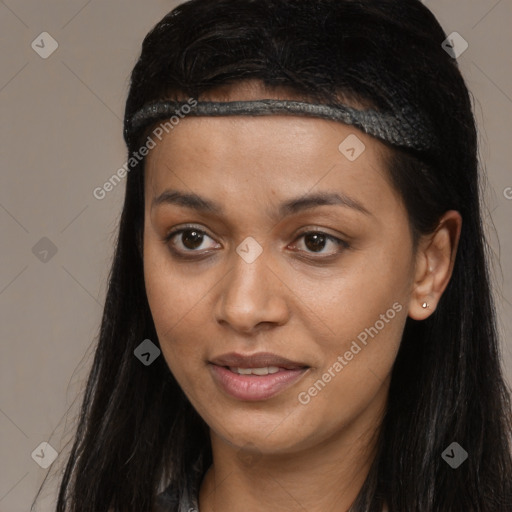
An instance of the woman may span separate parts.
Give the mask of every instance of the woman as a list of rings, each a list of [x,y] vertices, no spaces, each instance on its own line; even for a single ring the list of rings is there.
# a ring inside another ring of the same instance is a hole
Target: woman
[[[175,8],[147,35],[133,73],[125,115],[125,136],[129,153],[126,195],[97,350],[86,391],[76,437],[61,484],[57,511],[315,511],[463,512],[512,510],[511,405],[501,370],[479,205],[476,131],[469,94],[455,60],[441,47],[446,35],[430,11],[417,0],[192,0]]]

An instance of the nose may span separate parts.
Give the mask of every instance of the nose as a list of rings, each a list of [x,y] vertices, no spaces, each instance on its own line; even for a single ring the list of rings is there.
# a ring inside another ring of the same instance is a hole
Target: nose
[[[223,279],[222,286],[216,305],[215,314],[217,322],[238,332],[246,334],[255,333],[262,329],[283,325],[287,321],[289,313],[286,299],[287,287],[280,278],[263,251],[261,255],[252,263],[248,263],[235,253],[233,268]]]

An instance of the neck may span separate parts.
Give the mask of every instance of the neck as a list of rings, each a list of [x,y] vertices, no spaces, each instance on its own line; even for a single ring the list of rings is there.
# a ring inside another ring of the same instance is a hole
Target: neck
[[[211,432],[213,463],[202,482],[199,495],[199,512],[211,512],[216,511],[233,512],[242,510],[284,512],[323,512],[327,510],[334,512],[347,512],[355,500],[367,476],[375,455],[382,414],[375,416],[375,408],[370,408],[351,423],[332,436],[307,448],[284,454],[266,454],[260,453],[244,456],[238,448],[229,444],[215,433]]]

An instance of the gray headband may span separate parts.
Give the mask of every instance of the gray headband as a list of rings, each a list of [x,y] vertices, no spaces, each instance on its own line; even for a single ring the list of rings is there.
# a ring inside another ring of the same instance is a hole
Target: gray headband
[[[344,105],[331,105],[317,104],[288,100],[263,99],[259,100],[223,102],[197,101],[195,106],[185,101],[160,100],[146,105],[135,113],[131,119],[127,134],[131,134],[157,121],[165,119],[178,114],[182,107],[187,106],[186,116],[268,115],[272,114],[299,115],[337,121],[354,126],[366,133],[390,144],[426,152],[435,152],[437,148],[437,142],[434,132],[426,119],[418,114],[416,110],[408,107],[404,107],[393,113],[385,113],[370,109],[366,110],[360,110]]]

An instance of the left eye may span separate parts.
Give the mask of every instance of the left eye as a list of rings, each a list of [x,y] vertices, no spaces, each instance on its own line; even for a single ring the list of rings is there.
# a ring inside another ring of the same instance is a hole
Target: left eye
[[[329,242],[335,246],[335,250],[329,254],[334,254],[340,251],[340,250],[348,248],[348,244],[344,241],[326,233],[318,231],[302,233],[296,240],[304,239],[304,244],[308,250],[305,252],[319,253],[324,254],[323,250]]]

